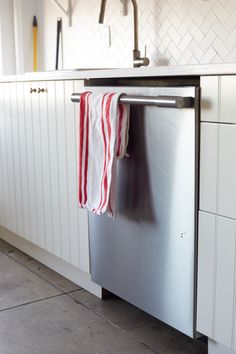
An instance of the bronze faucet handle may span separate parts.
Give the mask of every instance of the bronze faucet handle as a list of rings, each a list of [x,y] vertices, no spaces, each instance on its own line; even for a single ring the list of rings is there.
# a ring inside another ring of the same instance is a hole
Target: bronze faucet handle
[[[142,58],[139,50],[134,50],[133,53],[133,66],[135,67],[148,66],[150,62],[149,58],[146,57],[146,44],[145,47],[145,56],[143,57]]]

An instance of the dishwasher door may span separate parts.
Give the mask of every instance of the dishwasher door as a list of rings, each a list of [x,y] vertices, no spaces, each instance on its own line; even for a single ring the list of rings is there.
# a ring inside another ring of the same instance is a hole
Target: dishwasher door
[[[128,152],[129,156],[118,162],[117,167],[117,192],[116,202],[117,214],[114,220],[106,215],[98,216],[89,213],[91,270],[92,280],[106,289],[140,308],[164,322],[186,334],[193,337],[195,332],[195,291],[196,249],[196,207],[197,177],[197,161],[198,141],[196,129],[198,125],[197,104],[195,108],[181,109],[160,108],[147,106],[132,106],[130,124]],[[172,88],[151,88],[117,87],[101,88],[95,87],[88,90],[95,91],[116,91],[134,95],[143,95],[188,96],[195,97],[196,87]]]

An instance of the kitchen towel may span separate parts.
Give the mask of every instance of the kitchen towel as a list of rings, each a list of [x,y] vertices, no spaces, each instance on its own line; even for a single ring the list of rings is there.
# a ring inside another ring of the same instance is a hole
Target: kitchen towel
[[[125,105],[118,103],[120,94],[116,93],[96,93],[86,92],[81,94],[80,99],[79,132],[78,178],[78,193],[79,207],[88,209],[94,213],[99,215],[107,212],[109,216],[115,217],[116,158],[122,159],[125,155],[128,142],[129,118],[129,105]]]

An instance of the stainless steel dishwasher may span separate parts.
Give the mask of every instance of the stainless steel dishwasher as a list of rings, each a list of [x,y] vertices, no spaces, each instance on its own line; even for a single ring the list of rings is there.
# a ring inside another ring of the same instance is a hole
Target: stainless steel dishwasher
[[[197,87],[187,87],[89,87],[89,91],[114,91],[124,93],[134,99],[131,109],[130,129],[128,151],[129,157],[118,162],[117,175],[117,214],[114,220],[105,215],[101,216],[89,215],[91,270],[92,280],[106,289],[140,308],[171,326],[192,337],[195,335],[195,313],[196,257],[197,250],[196,229],[198,174],[198,108],[199,104]],[[170,108],[173,97],[192,97],[195,102],[191,108]],[[148,105],[152,101],[140,103],[139,96],[163,96],[167,103],[163,108]]]

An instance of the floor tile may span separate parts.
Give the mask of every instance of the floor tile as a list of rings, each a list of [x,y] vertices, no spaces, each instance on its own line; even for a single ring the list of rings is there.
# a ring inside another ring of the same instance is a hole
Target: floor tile
[[[62,292],[56,288],[30,271],[13,260],[1,252],[0,253],[0,310],[15,306],[21,305],[30,302],[35,301],[60,294]]]
[[[111,299],[103,301],[97,298],[84,290],[77,292],[75,292],[70,295],[78,301],[102,316],[103,317],[127,331],[139,341],[144,343],[160,354],[207,354],[207,345],[201,341],[195,341],[159,321],[153,317],[120,299]]]
[[[124,331],[106,321],[85,307],[77,303],[66,295],[42,301],[13,309],[0,313],[0,354],[67,354],[150,354],[154,352],[135,340]]]
[[[117,354],[140,354],[152,353],[165,354],[207,354],[207,345],[200,341],[194,341],[126,302],[120,299],[113,299],[102,301],[84,290],[76,291],[79,287],[7,243],[0,239],[0,310],[39,300],[41,301],[14,308],[0,312],[0,354],[37,354],[41,353],[54,354]],[[66,296],[61,293],[75,291]],[[47,300],[41,300],[51,296],[57,296]]]
[[[64,277],[50,269],[14,247],[2,240],[0,240],[0,250],[9,255],[10,257],[40,276],[41,277],[57,287],[59,289],[64,292],[68,292],[77,290],[81,289],[80,287]]]
[[[81,288],[81,287],[72,282],[64,277],[58,273],[52,270],[40,263],[34,260],[32,260],[30,266],[29,264],[28,268],[33,271],[44,279],[46,280],[57,287],[57,288],[66,293],[69,292],[82,289]]]

